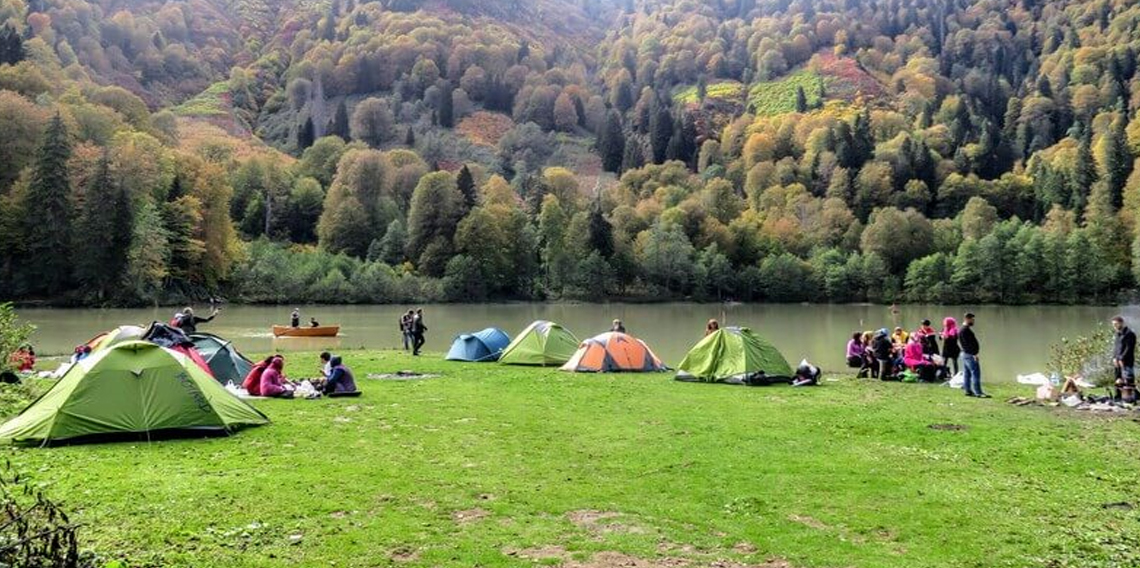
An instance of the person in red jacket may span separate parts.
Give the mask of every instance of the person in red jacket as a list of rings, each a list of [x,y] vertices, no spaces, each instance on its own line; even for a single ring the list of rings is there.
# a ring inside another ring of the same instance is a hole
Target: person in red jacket
[[[241,387],[245,389],[250,396],[261,396],[260,383],[262,375],[267,368],[269,368],[274,356],[270,356],[264,360],[259,362],[254,365],[244,379]]]
[[[283,371],[284,361],[281,356],[275,356],[270,363],[269,367],[262,373],[260,381],[260,396],[284,398],[292,398],[293,394],[293,388],[291,384],[286,381]]]

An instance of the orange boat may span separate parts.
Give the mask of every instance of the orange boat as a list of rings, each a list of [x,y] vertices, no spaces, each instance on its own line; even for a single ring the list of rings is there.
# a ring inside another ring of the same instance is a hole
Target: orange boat
[[[297,327],[283,326],[273,325],[273,333],[275,337],[335,337],[339,334],[340,326]]]

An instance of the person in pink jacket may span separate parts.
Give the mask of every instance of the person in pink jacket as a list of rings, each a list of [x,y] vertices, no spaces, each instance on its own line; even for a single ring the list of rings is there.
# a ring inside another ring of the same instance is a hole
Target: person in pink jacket
[[[282,357],[277,356],[272,359],[268,368],[262,373],[260,381],[260,395],[266,397],[291,398],[293,394],[292,386],[285,379],[283,372],[284,361]]]

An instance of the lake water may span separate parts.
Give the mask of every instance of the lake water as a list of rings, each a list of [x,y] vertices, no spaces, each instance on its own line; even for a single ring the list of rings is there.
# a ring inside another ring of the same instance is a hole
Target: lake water
[[[939,306],[903,306],[894,314],[889,307],[861,305],[733,305],[676,303],[672,304],[518,304],[430,305],[424,307],[428,329],[426,350],[444,352],[456,334],[495,325],[514,335],[536,318],[560,322],[581,339],[609,330],[611,319],[622,318],[629,332],[645,340],[668,365],[676,366],[694,343],[702,337],[706,320],[716,317],[723,324],[752,327],[775,344],[793,365],[804,357],[830,371],[843,370],[845,344],[853,331],[899,325],[911,331],[924,318],[930,318],[938,329],[944,316],[961,317],[966,308]],[[1013,380],[1016,374],[1045,370],[1050,345],[1064,338],[1087,333],[1119,311],[1140,321],[1140,308],[1031,306],[970,308],[978,315],[976,330],[981,340],[984,376],[991,380]],[[228,338],[244,351],[252,353],[349,349],[353,348],[386,349],[399,347],[398,317],[408,306],[301,306],[305,323],[311,315],[323,324],[341,324],[341,337],[334,339],[274,339],[269,326],[287,323],[292,307],[226,306],[216,320],[199,328]],[[150,309],[104,310],[20,309],[18,314],[38,327],[33,341],[40,355],[63,354],[102,331],[124,324],[144,325],[155,320],[168,321],[176,309],[172,307]]]

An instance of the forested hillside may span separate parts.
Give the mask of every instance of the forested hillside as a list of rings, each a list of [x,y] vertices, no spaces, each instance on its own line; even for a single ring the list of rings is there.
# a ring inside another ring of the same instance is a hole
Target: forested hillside
[[[1112,300],[1133,289],[1140,273],[1140,174],[1134,164],[1140,149],[1140,5],[1123,0],[821,0],[285,0],[0,0],[0,297],[61,303],[128,304],[222,296],[252,302],[321,301],[365,302],[605,298],[776,301],[1083,302]]]

